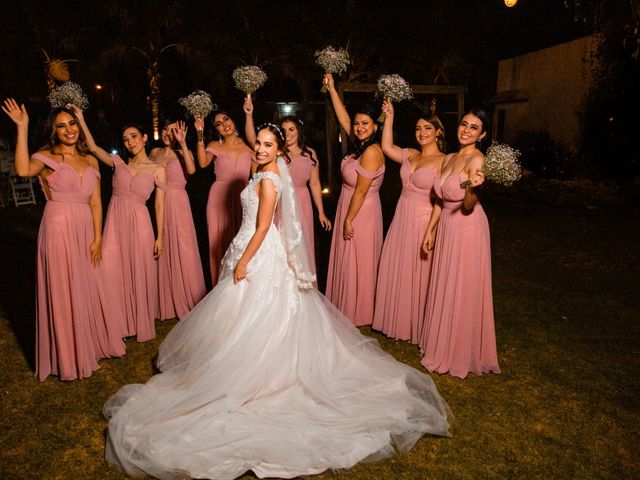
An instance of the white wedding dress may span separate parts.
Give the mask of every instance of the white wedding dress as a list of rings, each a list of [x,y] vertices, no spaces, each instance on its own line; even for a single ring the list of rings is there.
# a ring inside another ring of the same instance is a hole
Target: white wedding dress
[[[255,174],[241,195],[243,210],[243,224],[225,255],[219,284],[168,334],[160,347],[157,363],[160,372],[145,384],[126,385],[107,401],[102,411],[109,420],[105,458],[130,475],[148,474],[162,479],[189,478],[234,479],[251,469],[258,477],[293,477],[320,473],[328,469],[346,469],[361,461],[381,459],[399,450],[408,451],[424,433],[448,436],[450,413],[430,377],[393,359],[372,339],[361,334],[324,296],[296,274],[284,237],[273,223],[255,256],[249,261],[247,278],[234,285],[232,272],[255,229],[258,209],[257,182],[273,181],[280,201],[281,191],[291,195],[288,172],[282,179],[272,171]],[[279,161],[281,173],[287,168]]]

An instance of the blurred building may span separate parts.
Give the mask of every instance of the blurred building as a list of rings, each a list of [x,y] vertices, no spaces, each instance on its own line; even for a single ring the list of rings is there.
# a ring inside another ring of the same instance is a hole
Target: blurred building
[[[495,106],[493,124],[493,138],[515,145],[525,134],[548,135],[556,143],[563,146],[569,152],[574,151],[578,143],[581,129],[585,100],[593,81],[593,73],[595,65],[595,40],[593,36],[587,36],[569,42],[500,61],[498,67],[497,94],[491,101]]]

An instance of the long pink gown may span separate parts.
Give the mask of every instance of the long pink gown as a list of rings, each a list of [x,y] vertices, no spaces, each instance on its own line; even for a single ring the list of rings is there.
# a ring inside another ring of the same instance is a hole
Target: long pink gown
[[[81,175],[68,164],[56,162],[40,152],[32,155],[55,172],[45,177],[51,197],[47,200],[40,226],[38,238],[37,273],[36,376],[42,382],[50,375],[58,375],[62,381],[88,377],[99,367],[97,362],[100,358],[124,355],[125,349],[118,328],[114,330],[110,324],[108,303],[104,282],[99,269],[91,264],[89,248],[94,239],[94,230],[89,202],[99,180],[99,172],[90,166]]]
[[[313,273],[316,274],[314,235],[314,222],[312,205],[310,192],[307,185],[310,177],[313,166],[313,161],[308,155],[298,155],[294,156],[290,155],[289,171],[294,185],[302,230],[310,262],[310,266]]]
[[[373,320],[374,300],[378,265],[383,242],[383,224],[379,190],[384,177],[385,165],[375,172],[371,172],[360,166],[357,159],[350,155],[342,159],[341,170],[343,181],[342,188],[337,207],[332,240],[327,278],[326,295],[339,310],[357,326],[370,325]],[[356,184],[358,175],[372,179],[372,182],[362,205],[352,223],[354,234],[350,240],[343,240],[343,225]]]
[[[436,184],[436,193],[443,201],[443,208],[439,221],[435,246],[432,273],[427,300],[427,321],[420,340],[420,346],[424,356],[420,362],[430,371],[441,373],[450,372],[453,376],[465,378],[470,371],[478,375],[488,372],[500,373],[497,357],[492,294],[490,242],[489,226],[486,215],[480,203],[476,203],[471,212],[464,211],[462,207],[465,192],[459,185],[464,180],[458,175],[451,175],[440,185]]]
[[[232,158],[227,153],[216,152],[209,148],[205,150],[214,155],[214,164],[215,180],[211,187],[208,198],[206,210],[209,244],[210,269],[213,288],[217,284],[219,277],[220,263],[227,249],[240,227],[242,219],[242,209],[240,201],[240,193],[246,185],[250,175],[252,155],[248,152],[244,152],[236,159]]]
[[[159,318],[166,319],[177,317],[181,319],[203,298],[206,293],[202,267],[194,224],[188,195],[185,189],[187,183],[185,174],[180,161],[177,157],[166,165],[167,182],[165,188],[165,205],[164,250],[158,260],[159,294]]]
[[[403,160],[400,171],[402,183],[402,192],[397,204],[395,213],[383,246],[378,273],[373,328],[380,331],[393,338],[418,343],[425,318],[425,308],[433,255],[423,253],[421,246],[432,209],[431,193],[439,178],[437,172],[428,167],[419,168],[412,174],[408,156],[408,149],[402,149]]]
[[[155,338],[155,320],[158,316],[158,281],[157,262],[154,258],[154,248],[155,238],[150,216],[146,204],[156,184],[154,176],[148,172],[141,172],[134,176],[120,157],[114,154],[113,191],[107,214],[104,233],[102,266],[109,283],[111,293],[112,308],[119,313],[122,336],[136,336],[139,343]]]

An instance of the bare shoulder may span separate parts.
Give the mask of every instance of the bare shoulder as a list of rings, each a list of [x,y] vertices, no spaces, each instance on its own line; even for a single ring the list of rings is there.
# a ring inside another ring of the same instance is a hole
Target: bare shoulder
[[[384,156],[381,148],[378,144],[374,144],[367,147],[362,154],[359,160],[360,165],[367,170],[376,171],[383,165],[384,161]]]

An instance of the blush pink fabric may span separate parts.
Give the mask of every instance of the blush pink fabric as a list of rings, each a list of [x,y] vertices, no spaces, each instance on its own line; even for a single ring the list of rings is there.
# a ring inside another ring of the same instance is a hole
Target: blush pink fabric
[[[167,182],[165,188],[165,205],[164,250],[158,260],[159,296],[159,319],[168,319],[178,316],[181,320],[206,294],[204,278],[195,229],[188,195],[185,189],[186,185],[186,177],[180,160],[177,158],[166,165]]]
[[[339,310],[357,326],[372,324],[377,270],[383,242],[383,225],[379,190],[384,177],[385,165],[375,172],[371,172],[361,167],[357,159],[352,156],[347,156],[342,160],[341,169],[343,180],[342,188],[337,207],[332,240],[327,278],[326,296]],[[356,184],[358,175],[373,179],[362,206],[352,222],[354,233],[351,240],[343,240],[343,225]]]
[[[450,175],[441,186],[436,183],[436,192],[443,201],[443,209],[440,217],[435,245],[432,274],[427,301],[427,320],[420,342],[423,357],[421,363],[431,372],[448,373],[464,379],[470,371],[478,375],[488,372],[500,373],[497,356],[492,293],[490,239],[487,217],[480,203],[476,203],[470,212],[463,210],[464,190],[459,186],[462,180],[459,175]]]
[[[155,338],[155,320],[158,316],[158,281],[157,262],[154,258],[154,232],[146,203],[155,187],[155,178],[150,172],[142,172],[133,176],[121,158],[114,154],[113,191],[107,214],[104,233],[102,266],[111,296],[111,308],[118,312],[123,337],[135,335],[140,343]]]
[[[296,156],[290,156],[289,170],[294,185],[298,208],[298,213],[309,258],[311,268],[313,273],[316,273],[314,233],[314,222],[312,204],[310,192],[307,184],[310,178],[313,162],[309,156],[305,155],[298,155]]]
[[[45,207],[38,234],[36,319],[36,376],[42,382],[50,375],[58,375],[62,381],[89,377],[98,367],[97,359],[107,357],[122,356],[126,352],[118,329],[113,323],[101,271],[91,264],[89,248],[95,237],[89,202],[100,178],[98,170],[89,167],[81,175],[68,164],[56,162],[40,152],[32,155],[54,171],[45,180],[51,196]]]
[[[380,331],[393,338],[418,343],[426,314],[425,308],[431,270],[432,253],[427,255],[422,250],[421,246],[432,209],[432,191],[439,177],[436,171],[428,167],[424,167],[412,172],[408,158],[408,149],[402,149],[403,160],[400,170],[402,190],[393,219],[387,234],[382,251],[378,273],[373,328]]]
[[[209,255],[212,284],[214,288],[219,279],[220,263],[228,247],[239,229],[242,219],[242,209],[240,201],[240,193],[246,185],[249,178],[251,167],[251,154],[247,152],[240,154],[238,158],[234,158],[225,153],[215,154],[213,149],[205,150],[214,155],[214,164],[215,180],[211,187],[208,198],[206,210],[209,244]]]

